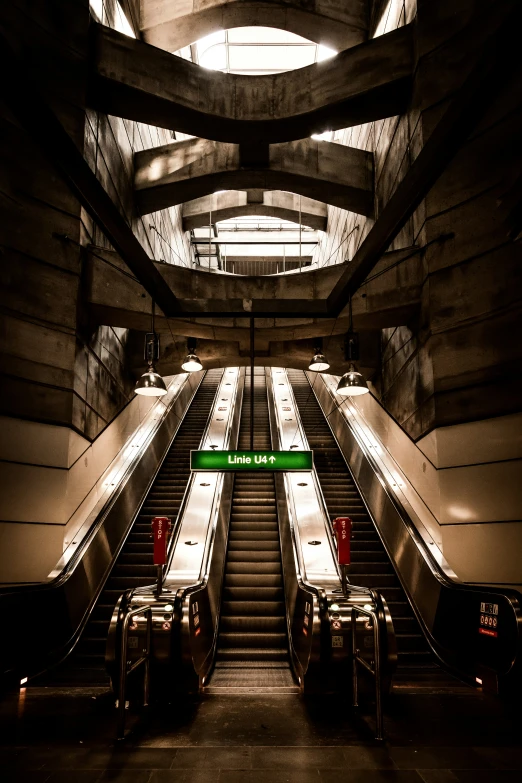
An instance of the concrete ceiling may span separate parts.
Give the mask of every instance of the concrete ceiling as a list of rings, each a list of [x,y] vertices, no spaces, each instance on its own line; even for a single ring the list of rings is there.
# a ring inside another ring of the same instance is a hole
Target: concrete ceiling
[[[369,4],[363,0],[312,0],[305,3],[294,0],[264,0],[260,2],[245,0],[208,0],[204,4],[195,0],[176,2],[169,0],[141,0],[141,31],[144,40],[157,47],[174,52],[216,31],[253,26],[273,27],[291,32],[313,41],[341,51],[366,40],[369,21]]]
[[[301,222],[305,226],[325,232],[327,224],[327,207],[325,203],[305,197],[299,199],[298,195],[288,192],[255,190],[249,189],[244,191],[229,190],[193,200],[188,201],[183,204],[182,217],[184,230],[191,230],[208,225],[210,219],[216,223],[244,216],[268,216],[295,223]]]
[[[368,216],[373,216],[373,157],[371,153],[329,142],[310,139],[268,146],[268,160],[256,163],[243,160],[240,145],[219,143],[198,138],[182,141],[140,152],[135,155],[135,186],[137,207],[140,214],[145,214],[211,194],[217,190],[260,189],[289,191]]]
[[[93,24],[88,96],[91,107],[109,114],[225,143],[258,143],[271,144],[305,138],[328,129],[340,129],[400,114],[408,106],[414,69],[414,38],[411,24],[341,52],[334,58],[293,71],[263,76],[236,75],[207,70],[200,66],[99,24]]]

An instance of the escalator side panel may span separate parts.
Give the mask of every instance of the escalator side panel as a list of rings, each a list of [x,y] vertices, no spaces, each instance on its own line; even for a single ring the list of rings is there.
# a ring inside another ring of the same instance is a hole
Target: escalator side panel
[[[399,667],[422,668],[435,668],[435,662],[400,583],[339,448],[305,374],[301,371],[288,370],[288,374],[310,447],[314,450],[314,460],[316,469],[331,521],[337,516],[347,515],[353,520],[352,563],[349,569],[350,578],[359,585],[375,588],[384,595],[392,616],[397,638]]]
[[[11,634],[11,643],[0,650],[0,673],[10,668],[18,670],[22,676],[31,676],[57,665],[73,648],[82,632],[114,561],[126,538],[130,524],[145,498],[153,477],[159,468],[198,387],[201,376],[199,372],[195,378],[188,378],[170,405],[167,413],[155,431],[152,440],[145,445],[139,460],[124,477],[88,535],[84,545],[79,548],[60,577],[53,582],[33,587],[25,586],[16,590],[4,590],[0,592],[0,607]],[[31,606],[32,614],[31,624],[26,623],[25,611],[26,606]]]
[[[452,671],[472,682],[479,678],[491,690],[509,692],[513,687],[520,688],[522,683],[522,619],[520,595],[511,590],[486,586],[464,585],[451,582],[431,555],[408,517],[380,475],[370,456],[365,453],[340,410],[334,408],[329,420],[330,426],[373,516],[386,549],[396,566],[408,605],[412,607],[417,624],[421,626],[438,658]],[[482,604],[498,605],[499,629],[497,638],[478,634]],[[323,408],[330,409],[335,402],[325,383],[318,383],[313,389]]]
[[[113,611],[120,596],[127,590],[155,583],[156,573],[152,555],[151,521],[154,516],[165,516],[176,520],[190,474],[189,457],[190,449],[198,448],[223,370],[212,370],[207,372],[182,422],[123,545],[77,646],[65,665],[53,675],[53,681],[78,684],[98,682],[106,684],[105,663],[106,640]]]

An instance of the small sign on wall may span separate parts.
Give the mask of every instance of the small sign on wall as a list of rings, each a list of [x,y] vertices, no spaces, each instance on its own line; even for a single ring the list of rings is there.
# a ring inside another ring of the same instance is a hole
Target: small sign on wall
[[[493,603],[481,602],[480,607],[479,629],[478,630],[479,634],[495,638],[498,637],[498,613],[499,605]]]

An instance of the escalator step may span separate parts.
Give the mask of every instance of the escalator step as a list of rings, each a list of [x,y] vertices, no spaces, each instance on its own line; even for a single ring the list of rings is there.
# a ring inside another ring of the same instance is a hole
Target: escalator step
[[[226,614],[222,614],[221,619],[221,630],[222,634],[255,634],[262,633],[266,634],[279,633],[284,633],[286,629],[286,618],[284,615],[279,617],[259,616],[230,616]]]
[[[261,587],[281,587],[283,583],[281,574],[268,574],[258,573],[254,574],[250,573],[234,574],[226,572],[224,585],[231,588],[236,587],[248,587],[252,588]]]
[[[237,661],[241,662],[252,661],[266,662],[273,661],[288,661],[289,657],[285,638],[285,645],[282,647],[272,647],[264,646],[260,648],[248,648],[234,647],[224,648],[218,647],[217,652],[217,662],[230,661]]]
[[[227,576],[243,575],[260,576],[281,574],[281,567],[280,562],[261,562],[257,561],[243,562],[236,562],[228,560],[227,563]]]
[[[273,474],[237,473],[235,478],[230,519],[229,541],[225,567],[222,610],[219,630],[216,668],[209,685],[209,691],[232,688],[265,690],[273,687],[283,692],[294,692],[297,688],[289,664],[277,510]],[[264,371],[255,368],[254,402],[256,414],[254,448],[271,449],[270,430]],[[249,448],[250,380],[247,372],[240,423],[239,448]]]
[[[270,549],[257,547],[252,546],[249,550],[237,550],[234,548],[229,548],[228,557],[228,564],[236,563],[238,564],[243,563],[249,564],[252,563],[275,563],[280,564],[280,553],[277,548],[275,551],[272,547]]]
[[[231,544],[239,543],[244,544],[251,541],[256,542],[266,542],[275,543],[279,548],[279,536],[277,527],[273,530],[239,530],[234,527],[229,534],[229,540]]]
[[[231,584],[227,579],[223,592],[223,601],[243,601],[261,603],[267,601],[283,601],[282,579],[280,578],[280,584],[270,585],[259,585],[259,579],[255,579],[255,584],[251,586],[236,584]],[[270,579],[275,579],[278,577],[270,577]],[[235,580],[240,579],[236,575]]]
[[[285,605],[283,601],[265,600],[267,601],[245,600],[228,600],[223,602],[222,607],[222,614],[226,616],[255,616],[259,617],[272,616],[284,616],[285,612]]]

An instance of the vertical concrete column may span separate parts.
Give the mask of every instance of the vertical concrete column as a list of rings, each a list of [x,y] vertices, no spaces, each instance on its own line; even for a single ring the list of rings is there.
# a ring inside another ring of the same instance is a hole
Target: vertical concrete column
[[[102,327],[93,332],[85,325],[81,303],[82,244],[88,242],[87,228],[79,202],[45,156],[37,150],[9,107],[3,104],[0,108],[0,127],[3,141],[0,150],[2,216],[0,230],[1,259],[0,270],[1,331],[0,434],[2,469],[0,477],[0,547],[10,562],[3,562],[2,578],[9,579],[19,557],[30,558],[26,579],[40,578],[39,554],[61,553],[64,542],[64,526],[95,482],[89,449],[93,440],[128,402],[132,382],[126,367],[126,330]],[[84,151],[85,100],[89,15],[89,0],[50,0],[44,4],[3,3],[0,12],[0,26],[14,52],[27,69],[32,83],[47,99],[78,147]],[[36,127],[41,119],[34,115]]]
[[[522,110],[517,87],[507,72],[505,82],[499,84],[485,116],[426,198],[415,219],[420,244],[433,242],[425,251],[421,321],[396,330],[386,330],[383,346],[383,401],[438,471],[441,497],[441,523],[446,557],[451,562],[465,546],[470,570],[462,576],[473,581],[488,580],[478,550],[489,548],[493,564],[502,558],[508,573],[518,573],[513,553],[519,551],[522,540],[520,478],[522,466],[522,351],[519,336],[522,322],[520,245],[509,236],[510,224],[502,207],[504,195],[521,163],[519,139],[522,131]],[[411,149],[415,157],[479,56],[490,43],[491,29],[487,22],[492,6],[469,1],[456,5],[449,0],[420,0],[418,4],[418,62],[412,115],[418,116],[417,131]],[[485,24],[474,33],[469,32],[481,17]],[[453,237],[438,244],[437,237],[451,233]]]

